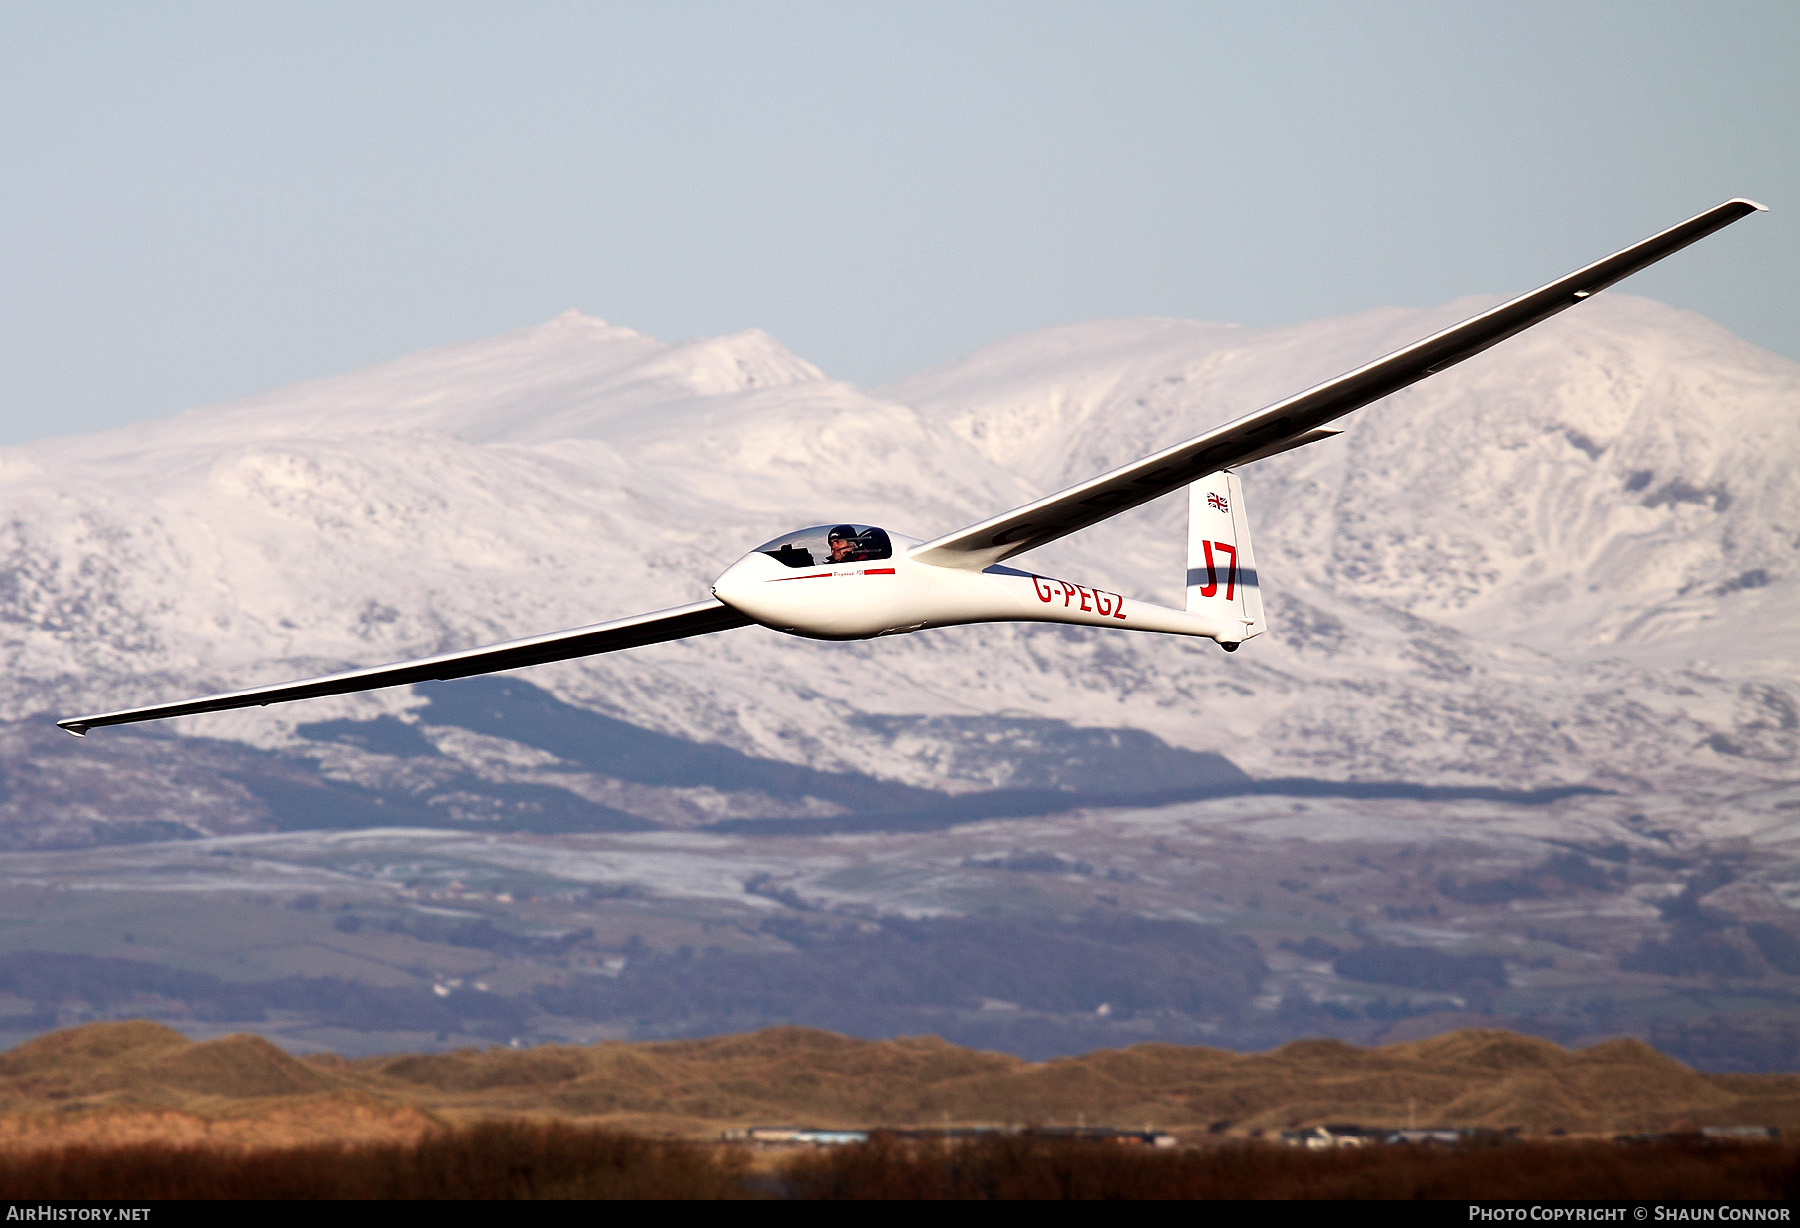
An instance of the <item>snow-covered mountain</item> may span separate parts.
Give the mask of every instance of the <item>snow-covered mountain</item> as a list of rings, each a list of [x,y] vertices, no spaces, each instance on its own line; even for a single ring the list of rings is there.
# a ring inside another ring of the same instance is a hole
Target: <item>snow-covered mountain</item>
[[[568,702],[664,733],[772,759],[952,790],[1012,783],[1022,759],[1007,752],[1024,718],[1149,732],[1175,747],[1220,753],[1253,774],[1506,785],[1594,784],[1640,792],[1708,778],[1783,778],[1800,750],[1800,484],[1800,368],[1662,304],[1610,294],[1354,416],[1344,437],[1251,467],[1244,480],[1275,632],[1229,658],[1209,644],[1045,626],[966,627],[846,646],[799,641],[756,628],[531,671],[523,676]],[[541,326],[133,428],[0,450],[0,717],[17,720],[199,693],[552,630],[692,600],[741,552],[795,525],[857,520],[929,537],[1129,460],[1384,353],[1484,305],[1474,300],[1265,330],[1157,319],[1095,322],[1029,334],[876,390],[834,381],[760,331],[673,346],[572,312]],[[1185,501],[1171,497],[1029,556],[1033,567],[1179,605]],[[265,749],[308,747],[300,723],[410,715],[424,701],[404,690],[174,722],[173,729]],[[468,739],[438,748],[490,773],[509,771],[501,741]]]

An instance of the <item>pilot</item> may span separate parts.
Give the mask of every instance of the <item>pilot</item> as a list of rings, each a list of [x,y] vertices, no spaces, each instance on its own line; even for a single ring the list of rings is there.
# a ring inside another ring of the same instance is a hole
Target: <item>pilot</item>
[[[867,552],[853,526],[849,525],[840,525],[831,529],[828,536],[830,563],[834,564],[861,561],[867,557]]]

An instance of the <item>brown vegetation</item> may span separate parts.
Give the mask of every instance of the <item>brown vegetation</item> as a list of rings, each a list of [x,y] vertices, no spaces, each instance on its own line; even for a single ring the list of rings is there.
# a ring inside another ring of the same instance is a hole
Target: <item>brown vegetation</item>
[[[413,1142],[328,1144],[236,1151],[161,1143],[67,1147],[25,1155],[0,1155],[0,1197],[12,1199],[121,1199],[724,1198],[745,1196],[747,1167],[740,1154],[717,1147],[672,1140],[653,1140],[559,1123],[491,1122],[450,1130],[437,1130]]]
[[[975,1140],[947,1148],[878,1138],[865,1145],[838,1148],[795,1159],[782,1171],[785,1196],[810,1199],[1193,1199],[1290,1198],[1303,1199],[1789,1199],[1800,1190],[1800,1149],[1773,1145],[1713,1147],[1681,1142],[1635,1147],[1598,1143],[1518,1144],[1448,1149],[1388,1146],[1313,1152],[1260,1143],[1173,1152],[1060,1139],[1013,1136]]]
[[[1040,1063],[957,1047],[930,1036],[871,1042],[797,1027],[693,1041],[475,1050],[347,1060],[326,1055],[298,1059],[257,1038],[243,1035],[196,1043],[159,1024],[102,1023],[42,1036],[0,1056],[0,1150],[155,1139],[240,1148],[333,1141],[416,1142],[440,1124],[498,1118],[550,1117],[657,1135],[710,1136],[723,1126],[782,1122],[844,1127],[961,1124],[1067,1125],[1080,1121],[1196,1133],[1228,1122],[1231,1135],[1344,1120],[1372,1126],[1436,1125],[1596,1135],[1738,1124],[1800,1129],[1800,1075],[1703,1075],[1633,1040],[1614,1040],[1579,1051],[1502,1031],[1468,1030],[1370,1050],[1331,1041],[1299,1041],[1261,1055],[1154,1043]]]
[[[1262,1142],[1175,1151],[1033,1135],[994,1136],[947,1145],[877,1136],[872,1142],[795,1155],[758,1175],[741,1151],[709,1144],[650,1139],[570,1124],[513,1121],[440,1129],[412,1142],[326,1144],[238,1151],[163,1143],[67,1147],[25,1155],[0,1155],[0,1199],[576,1198],[1011,1199],[1239,1198],[1588,1199],[1785,1199],[1800,1193],[1800,1148],[1767,1144],[1708,1146],[1696,1141],[1624,1146],[1600,1143],[1508,1144],[1459,1148],[1387,1146],[1314,1153]]]

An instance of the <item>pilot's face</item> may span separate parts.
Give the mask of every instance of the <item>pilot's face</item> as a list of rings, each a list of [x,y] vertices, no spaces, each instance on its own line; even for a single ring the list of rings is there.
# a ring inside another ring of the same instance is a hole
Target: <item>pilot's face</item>
[[[842,561],[851,552],[853,543],[842,538],[832,537],[829,541],[831,557],[833,562]]]

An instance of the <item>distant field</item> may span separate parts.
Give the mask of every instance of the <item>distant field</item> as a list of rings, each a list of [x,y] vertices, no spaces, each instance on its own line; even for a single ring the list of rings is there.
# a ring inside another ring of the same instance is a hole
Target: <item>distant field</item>
[[[1653,837],[1602,841],[1608,822],[1639,800],[1585,796],[1534,807],[1475,802],[1239,797],[1189,804],[965,824],[945,831],[824,836],[627,832],[558,836],[398,828],[251,834],[0,855],[0,1046],[93,1020],[155,1019],[196,1038],[251,1031],[286,1049],[358,1056],[514,1043],[524,1046],[707,1037],[792,1023],[870,1038],[933,1034],[964,1046],[1039,1060],[1154,1041],[1252,1052],[1319,1035],[1375,1046],[1468,1026],[1510,1028],[1578,1048],[1627,1034],[1702,1070],[1748,1072],[1800,1069],[1800,940],[1782,896],[1791,875],[1780,857],[1673,846]]]

